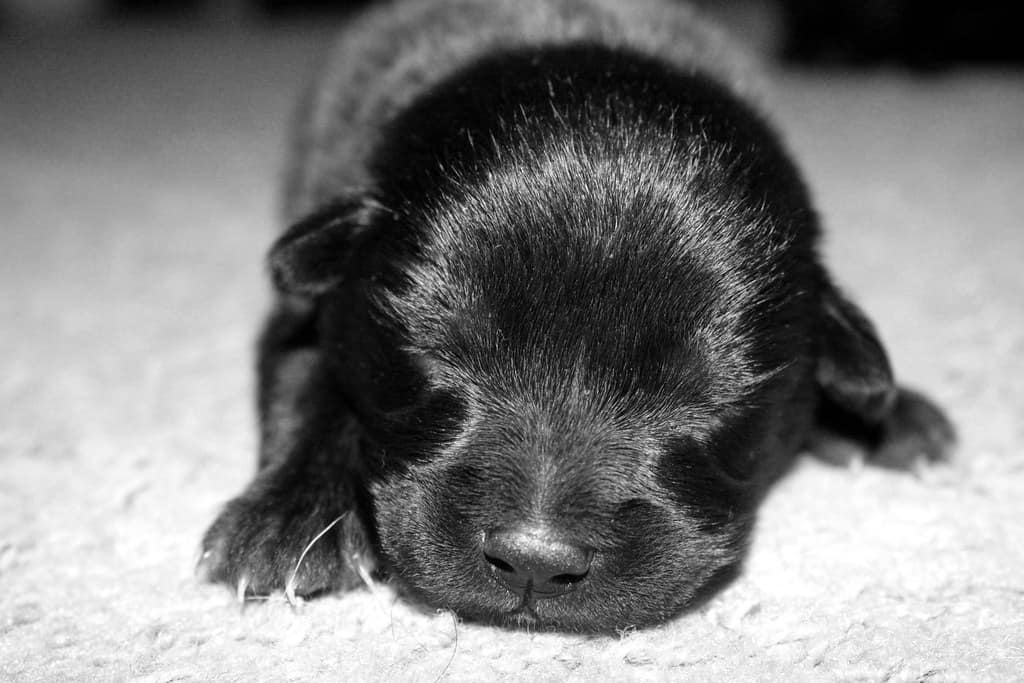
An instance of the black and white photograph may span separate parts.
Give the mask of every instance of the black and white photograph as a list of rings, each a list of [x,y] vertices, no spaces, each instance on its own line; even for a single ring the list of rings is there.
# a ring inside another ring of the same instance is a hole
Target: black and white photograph
[[[1012,3],[890,0],[0,0],[0,580],[0,681],[893,681],[1018,681],[1024,671],[1024,50]]]

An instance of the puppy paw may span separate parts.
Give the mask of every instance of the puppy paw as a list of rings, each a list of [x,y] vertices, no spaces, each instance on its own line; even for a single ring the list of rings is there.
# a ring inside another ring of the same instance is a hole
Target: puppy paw
[[[336,494],[305,489],[306,485],[273,480],[266,471],[240,496],[230,501],[205,534],[197,574],[204,580],[226,584],[237,592],[239,599],[283,591],[291,602],[298,596],[308,596],[330,591],[351,588],[359,581],[353,557],[361,536],[354,513],[339,502]]]
[[[881,424],[877,442],[869,456],[869,462],[874,465],[891,469],[914,470],[924,465],[949,462],[952,458],[956,437],[954,428],[941,409],[921,394],[901,387],[891,411]]]

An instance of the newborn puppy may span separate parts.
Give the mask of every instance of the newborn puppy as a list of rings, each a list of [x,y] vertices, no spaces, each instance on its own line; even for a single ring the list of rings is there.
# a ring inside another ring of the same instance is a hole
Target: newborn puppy
[[[895,386],[885,352],[866,317],[833,286],[816,253],[818,226],[805,186],[773,130],[745,100],[743,70],[716,32],[678,2],[597,0],[416,0],[375,10],[347,28],[300,111],[285,199],[288,228],[268,257],[279,298],[261,339],[259,364],[262,441],[258,475],[245,492],[228,504],[205,536],[202,567],[208,577],[235,586],[241,596],[285,590],[290,597],[353,587],[370,561],[415,599],[473,618],[510,625],[601,631],[664,621],[736,571],[766,488],[821,429],[839,429],[864,443],[870,457],[895,467],[945,458],[952,433],[942,414],[923,398]]]

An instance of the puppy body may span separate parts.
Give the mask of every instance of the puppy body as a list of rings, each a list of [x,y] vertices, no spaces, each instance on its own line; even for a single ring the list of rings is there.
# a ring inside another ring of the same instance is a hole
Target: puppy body
[[[923,398],[895,387],[885,354],[866,318],[832,286],[816,255],[817,223],[801,179],[771,130],[740,96],[746,90],[739,64],[717,33],[677,3],[546,0],[496,2],[452,1],[396,4],[351,25],[304,103],[289,171],[284,213],[292,226],[272,249],[270,262],[280,297],[260,344],[262,467],[251,487],[229,505],[206,535],[204,564],[210,576],[259,593],[284,587],[305,594],[352,585],[356,547],[380,555],[383,570],[424,601],[501,623],[603,630],[663,621],[736,569],[764,491],[819,427],[841,427],[889,464],[944,457],[951,434],[943,416]],[[318,541],[294,571],[305,544],[340,515],[346,520]]]
[[[290,225],[336,199],[340,191],[351,195],[373,190],[377,182],[369,162],[386,131],[384,124],[427,91],[481,57],[524,48],[588,43],[628,49],[667,60],[684,73],[702,72],[745,95],[756,88],[744,59],[717,28],[703,21],[685,3],[650,0],[623,3],[616,0],[439,0],[428,2],[398,2],[361,16],[345,28],[302,102],[295,130],[284,201],[286,223]]]

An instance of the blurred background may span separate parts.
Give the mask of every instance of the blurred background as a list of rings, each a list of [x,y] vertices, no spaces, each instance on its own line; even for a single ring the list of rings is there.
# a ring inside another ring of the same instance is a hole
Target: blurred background
[[[746,37],[757,48],[788,61],[813,64],[847,64],[856,65],[905,64],[915,68],[934,69],[960,63],[1024,62],[1024,41],[1019,38],[1018,3],[995,0],[807,0],[700,0],[699,4]],[[233,24],[314,22],[370,4],[374,0],[0,0],[0,30],[11,32],[66,29],[97,23],[124,21],[169,21],[194,24]]]

